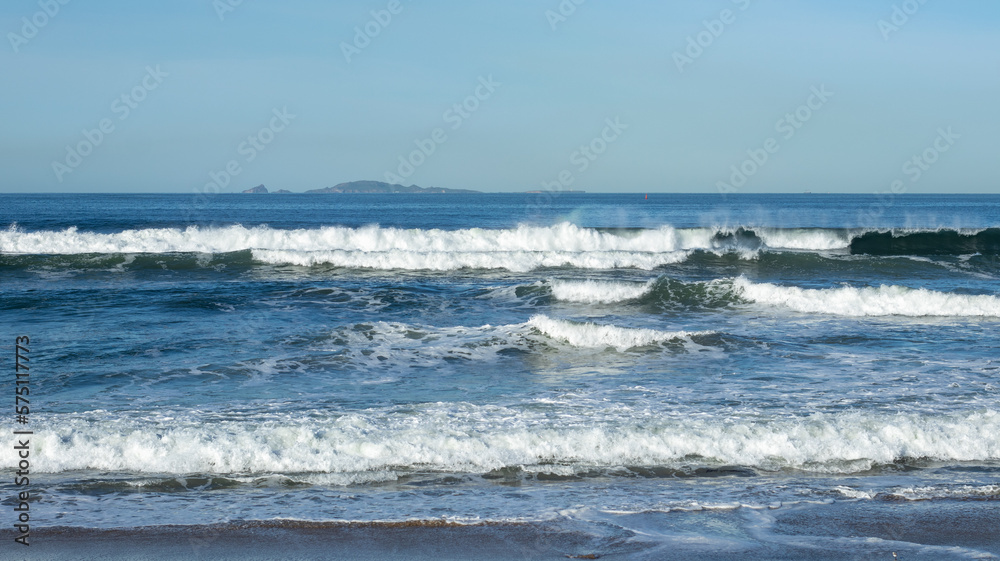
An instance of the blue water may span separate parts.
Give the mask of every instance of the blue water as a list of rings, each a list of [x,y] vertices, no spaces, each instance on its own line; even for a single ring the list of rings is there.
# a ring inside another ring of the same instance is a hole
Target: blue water
[[[38,525],[98,528],[282,519],[341,521],[455,520],[542,523],[661,541],[697,538],[716,550],[791,539],[760,521],[803,510],[818,518],[852,505],[887,513],[901,504],[955,508],[974,500],[985,521],[998,514],[1000,455],[1000,196],[672,195],[497,194],[481,195],[0,195],[0,342],[31,336],[34,487],[43,498],[33,513]],[[903,530],[891,537],[893,550],[939,555]],[[14,454],[0,455],[2,497],[13,496]],[[723,529],[705,512],[731,512],[738,522]],[[3,448],[10,451],[12,421],[5,417]],[[995,542],[961,551],[1000,553]]]

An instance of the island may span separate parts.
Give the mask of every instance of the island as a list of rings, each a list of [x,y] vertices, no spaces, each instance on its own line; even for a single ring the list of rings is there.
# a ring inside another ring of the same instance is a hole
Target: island
[[[269,193],[266,187],[262,184],[252,188],[242,191],[242,193],[247,194],[265,194]]]
[[[416,193],[420,194],[439,193],[482,193],[478,191],[465,189],[454,189],[435,187],[424,188],[415,185],[405,186],[397,184],[391,184],[378,181],[365,180],[342,183],[331,187],[306,191],[307,194],[343,194],[376,193],[382,194],[393,193]]]

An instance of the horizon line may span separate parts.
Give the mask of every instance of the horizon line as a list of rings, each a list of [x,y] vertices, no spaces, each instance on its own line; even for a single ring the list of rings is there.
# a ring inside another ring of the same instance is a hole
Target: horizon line
[[[722,193],[682,191],[633,191],[627,192],[607,191],[569,190],[494,191],[467,190],[463,192],[447,193],[410,193],[402,192],[340,193],[331,192],[323,193],[295,192],[279,193],[275,192],[263,193],[226,192],[209,194],[196,191],[152,191],[148,192],[114,191],[46,192],[15,191],[9,192],[0,191],[0,195],[177,195],[255,195],[259,196],[280,195],[331,195],[335,196],[368,195],[493,195],[499,194],[520,195],[560,194],[565,195],[692,195],[718,196],[722,197],[748,195],[863,195],[901,197],[905,196],[946,195],[995,195],[1000,196],[1000,192],[959,191],[939,192],[900,193],[861,191],[832,192],[828,191],[774,191]]]

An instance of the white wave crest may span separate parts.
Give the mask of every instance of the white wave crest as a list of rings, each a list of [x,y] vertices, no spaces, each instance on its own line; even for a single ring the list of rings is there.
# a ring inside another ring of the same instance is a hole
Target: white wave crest
[[[682,261],[690,254],[686,247],[696,248],[707,241],[667,226],[625,234],[610,233],[563,223],[549,227],[520,226],[512,229],[474,229],[453,230],[384,228],[377,226],[283,230],[262,226],[248,228],[240,225],[217,228],[173,228],[130,230],[109,234],[85,232],[72,228],[61,231],[24,232],[14,227],[0,233],[0,254],[82,254],[163,253],[177,252],[210,254],[252,250],[255,259],[266,263],[310,266],[319,264],[372,269],[451,270],[463,268],[501,269],[526,271],[541,267],[569,266],[600,269],[624,267],[648,269]]]
[[[930,458],[947,461],[983,461],[1000,459],[1000,413],[990,410],[947,415],[868,413],[817,414],[806,418],[732,418],[680,417],[648,411],[617,411],[569,409],[559,416],[518,408],[441,403],[400,410],[372,410],[336,416],[314,412],[297,416],[205,420],[198,416],[130,417],[101,411],[41,419],[32,438],[32,471],[48,473],[83,469],[156,473],[318,473],[355,474],[362,482],[367,474],[411,469],[477,473],[509,466],[552,466],[603,467],[630,466],[738,465],[770,470],[790,468],[829,473],[856,473],[905,458]],[[0,461],[2,468],[14,468],[17,457],[7,454]],[[7,449],[14,445],[9,434],[0,441]]]
[[[355,228],[331,226],[314,229],[283,230],[262,226],[248,228],[240,225],[217,228],[201,228],[197,227],[130,230],[110,234],[80,232],[75,228],[58,231],[25,232],[13,227],[0,233],[0,252],[40,254],[124,253],[198,252],[215,253],[254,249],[294,251],[329,251],[334,250],[376,252],[400,251],[429,253],[553,252],[671,252],[703,246],[705,240],[697,239],[686,242],[676,229],[668,226],[622,235],[562,223],[549,227],[521,226],[510,229],[485,229],[477,228],[456,230],[384,228],[376,225]]]
[[[877,287],[845,287],[825,289],[807,289],[796,287],[787,287],[766,283],[754,283],[741,276],[733,281],[733,288],[737,295],[752,302],[791,309],[798,312],[860,317],[865,316],[901,316],[920,317],[947,316],[970,317],[1000,317],[1000,298],[990,295],[966,295],[945,293],[930,290],[884,285]]]
[[[221,253],[245,250],[261,250],[295,252],[412,252],[422,254],[488,254],[513,252],[567,254],[674,254],[696,250],[734,250],[729,242],[717,240],[716,235],[731,233],[728,229],[710,228],[692,228],[680,229],[668,226],[651,229],[612,232],[580,227],[569,222],[550,226],[522,226],[504,229],[475,228],[455,230],[386,228],[375,225],[356,228],[333,226],[310,229],[276,229],[266,226],[246,227],[239,225],[220,227],[156,228],[107,233],[82,232],[74,227],[59,231],[24,231],[14,224],[0,232],[0,253],[15,254],[159,253],[177,252]],[[808,249],[819,250],[845,247],[845,233],[832,230],[792,230],[764,229],[758,233],[772,249]]]
[[[584,281],[551,281],[550,284],[553,296],[558,300],[583,303],[612,303],[633,300],[648,293],[652,290],[655,280],[643,283],[586,280]]]
[[[855,234],[838,230],[812,229],[791,229],[757,228],[753,232],[769,247],[775,249],[783,249],[823,251],[849,248]]]
[[[348,268],[361,268],[381,270],[423,270],[446,271],[462,269],[501,269],[517,272],[523,272],[544,268],[569,266],[582,269],[636,268],[650,270],[663,265],[680,262],[687,258],[688,252],[639,253],[612,251],[592,251],[582,252],[548,251],[530,252],[526,251],[434,252],[391,250],[378,252],[358,251],[293,251],[253,250],[254,260],[271,264],[304,266],[326,265]]]
[[[610,325],[599,325],[591,323],[580,323],[550,318],[544,315],[537,315],[530,318],[527,324],[547,336],[568,343],[574,347],[589,348],[605,348],[612,347],[620,351],[673,340],[687,339],[693,335],[704,335],[712,332],[663,331],[640,328],[627,328]]]
[[[575,347],[589,349],[604,349],[613,348],[619,351],[674,340],[690,341],[689,336],[710,334],[714,332],[664,331],[582,323],[553,319],[543,315],[537,315],[522,324],[440,327],[423,326],[381,321],[339,328],[333,332],[329,342],[358,365],[371,365],[383,367],[386,361],[400,365],[434,365],[445,359],[489,360],[502,351],[509,349],[529,350],[534,342],[550,343],[555,341]]]

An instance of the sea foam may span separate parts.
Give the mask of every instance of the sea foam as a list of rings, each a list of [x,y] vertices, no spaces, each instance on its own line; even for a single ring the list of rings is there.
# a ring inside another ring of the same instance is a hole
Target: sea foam
[[[395,251],[430,252],[593,252],[669,252],[703,247],[709,244],[705,237],[683,234],[668,226],[623,235],[562,223],[550,227],[522,226],[509,229],[486,229],[476,228],[456,230],[386,228],[375,225],[356,228],[333,226],[310,229],[281,230],[266,226],[246,227],[239,225],[217,228],[201,228],[193,226],[184,229],[170,228],[131,230],[114,233],[81,232],[74,228],[58,231],[25,232],[15,227],[0,232],[0,253],[62,254],[95,253],[230,252],[251,249],[296,251],[330,251],[335,250],[377,252]]]
[[[552,295],[558,300],[583,303],[614,303],[644,298],[652,293],[664,301],[693,306],[704,305],[717,306],[721,300],[737,305],[740,301],[806,313],[853,317],[877,316],[942,317],[1000,317],[1000,297],[992,295],[967,295],[893,285],[883,285],[876,287],[842,287],[817,289],[753,282],[744,277],[718,279],[713,281],[685,282],[663,277],[644,283],[588,280],[582,281],[550,280]]]
[[[551,338],[566,342],[575,347],[588,348],[605,348],[612,347],[620,351],[673,340],[687,339],[694,335],[706,335],[710,332],[665,331],[643,328],[630,328],[590,323],[581,323],[564,320],[554,319],[544,315],[536,315],[529,320],[528,325]]]
[[[594,251],[578,252],[556,251],[509,251],[471,252],[461,251],[435,252],[394,250],[374,252],[362,251],[293,251],[253,250],[254,259],[260,262],[279,265],[294,265],[306,267],[325,265],[337,267],[385,270],[419,270],[448,271],[462,269],[502,269],[517,272],[525,272],[540,268],[571,267],[582,269],[599,269],[632,268],[651,270],[664,265],[680,262],[687,258],[688,252],[641,253],[618,251]]]
[[[849,316],[902,316],[919,317],[942,316],[977,317],[1000,317],[1000,298],[990,295],[969,295],[945,293],[926,289],[914,289],[900,286],[884,285],[877,287],[843,287],[824,289],[811,289],[781,286],[768,283],[755,283],[741,277],[732,280],[734,293],[742,298],[755,303],[784,308],[799,312]]]
[[[691,336],[708,335],[715,332],[670,331],[571,321],[553,318],[540,314],[531,317],[526,323],[499,325],[436,327],[382,321],[339,328],[331,336],[330,341],[339,349],[346,349],[346,355],[359,363],[370,363],[380,365],[383,360],[392,359],[409,364],[434,364],[442,359],[487,359],[506,349],[520,349],[528,352],[536,342],[587,349],[615,349],[621,352],[631,349],[676,340],[689,340]]]
[[[675,228],[670,226],[637,230],[603,230],[562,223],[550,226],[520,226],[502,229],[469,228],[457,230],[392,228],[373,225],[358,227],[329,226],[310,229],[277,229],[266,226],[242,226],[133,229],[114,233],[83,232],[74,227],[58,231],[26,231],[14,225],[0,232],[0,254],[22,254],[39,255],[196,253],[213,254],[250,251],[258,262],[304,266],[326,265],[373,269],[452,270],[464,268],[523,270],[566,266],[589,269],[628,268],[651,269],[686,260],[693,251],[735,254],[747,259],[756,258],[761,251],[872,252],[883,254],[931,254],[993,252],[1000,246],[1000,235],[994,229],[975,233],[951,231],[919,231],[893,232],[835,229],[793,229],[730,227]]]
[[[25,254],[138,253],[187,252],[220,253],[252,249],[295,251],[344,251],[491,252],[527,251],[588,252],[594,251],[655,253],[700,250],[717,252],[766,249],[808,251],[850,250],[861,254],[873,249],[882,252],[913,250],[914,254],[991,252],[1000,241],[1000,229],[962,230],[899,230],[744,227],[707,227],[677,228],[667,225],[654,228],[630,230],[605,230],[581,227],[565,222],[549,226],[522,226],[498,229],[470,228],[456,230],[391,228],[374,225],[356,227],[329,226],[311,229],[277,229],[266,226],[247,227],[243,226],[133,229],[114,233],[83,232],[74,227],[58,231],[25,231],[15,223],[0,232],[0,253]]]
[[[180,417],[131,416],[101,411],[40,419],[32,440],[32,470],[38,472],[89,470],[187,474],[312,473],[356,474],[363,482],[364,474],[413,470],[481,473],[505,467],[559,465],[581,470],[635,466],[737,465],[767,470],[796,469],[825,473],[856,473],[911,457],[950,461],[983,461],[1000,459],[1000,412],[987,410],[940,415],[910,413],[852,412],[795,417],[687,417],[643,410],[624,410],[618,405],[604,410],[582,405],[556,414],[494,405],[436,404],[335,415],[317,412],[295,416],[207,420],[193,413]],[[13,468],[15,460],[8,455],[1,460],[3,468]]]
[[[584,303],[613,303],[637,299],[649,293],[653,288],[655,281],[643,283],[590,280],[578,281],[566,281],[556,280],[550,282],[552,294],[557,300]]]

